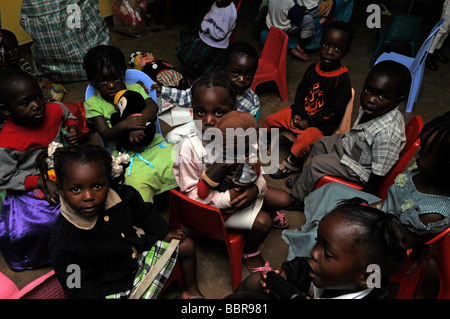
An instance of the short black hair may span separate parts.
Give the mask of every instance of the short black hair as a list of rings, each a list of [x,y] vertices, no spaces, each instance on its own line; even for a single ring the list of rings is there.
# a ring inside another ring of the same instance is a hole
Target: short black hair
[[[348,40],[348,49],[350,48],[354,37],[354,33],[353,28],[350,24],[344,21],[336,20],[337,21],[333,21],[326,26],[324,30],[324,36],[328,31],[332,29],[339,30],[347,34]]]
[[[125,57],[123,53],[119,48],[109,45],[100,45],[90,49],[84,57],[83,64],[88,80],[92,81],[95,76],[105,68],[111,71],[113,67],[118,69],[120,71],[125,75],[127,67]]]
[[[256,65],[256,69],[258,67],[258,63],[259,57],[258,53],[254,47],[250,44],[246,42],[240,41],[239,42],[235,42],[229,45],[229,46],[226,51],[224,60],[224,64],[225,66],[229,64],[234,54],[247,55],[251,57],[255,60]]]
[[[398,85],[397,92],[397,96],[402,96],[407,97],[410,89],[412,79],[411,74],[408,68],[402,64],[398,62],[390,60],[386,60],[378,63],[373,66],[369,73],[367,77],[374,74],[386,76],[397,81]]]
[[[37,80],[31,75],[24,71],[13,67],[7,67],[0,70],[0,103],[9,106],[9,95],[11,87],[15,87],[17,83],[28,81],[30,81],[30,83],[34,83],[38,84]]]

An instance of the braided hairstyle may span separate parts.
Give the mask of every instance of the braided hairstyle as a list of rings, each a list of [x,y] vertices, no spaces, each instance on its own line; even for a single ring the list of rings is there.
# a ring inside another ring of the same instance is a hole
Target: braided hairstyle
[[[51,168],[47,162],[48,156],[48,148],[44,148],[37,156],[35,162],[36,168],[39,169],[41,177],[43,181],[49,180],[48,170],[52,168],[54,169],[58,184],[61,185],[64,179],[67,165],[73,162],[81,162],[85,163],[92,162],[97,162],[102,163],[109,180],[109,184],[116,183],[123,179],[123,174],[118,179],[111,179],[112,165],[112,156],[106,149],[100,146],[91,144],[81,144],[83,145],[70,146],[57,148],[53,154],[53,160],[54,164]],[[43,187],[47,188],[46,182]]]
[[[105,67],[111,74],[113,68],[116,68],[117,71],[121,71],[125,75],[127,67],[125,57],[122,51],[116,47],[109,45],[99,45],[89,50],[84,57],[83,64],[88,80],[92,82],[94,77],[98,74],[102,72]]]
[[[371,264],[375,264],[379,266],[381,271],[381,280],[386,283],[391,275],[397,271],[405,261],[407,257],[407,251],[409,247],[406,228],[400,222],[396,215],[386,213],[375,208],[368,206],[366,201],[360,198],[356,197],[341,201],[327,216],[331,214],[339,214],[351,223],[355,225],[354,245],[358,247],[357,249],[363,253],[360,259],[361,261],[355,270],[365,272],[366,268]]]
[[[237,92],[233,84],[229,79],[224,72],[209,72],[204,74],[196,80],[193,84],[191,88],[191,93],[193,102],[196,101],[197,95],[198,97],[198,92],[199,88],[204,87],[210,88],[219,87],[223,87],[230,93],[226,96],[230,98],[230,102],[232,105],[236,105],[236,96]]]
[[[420,134],[421,142],[421,147],[425,152],[434,156],[435,164],[432,171],[427,172],[430,176],[431,179],[438,189],[448,192],[450,191],[450,184],[448,181],[450,178],[450,112],[446,112],[430,121],[425,124]]]

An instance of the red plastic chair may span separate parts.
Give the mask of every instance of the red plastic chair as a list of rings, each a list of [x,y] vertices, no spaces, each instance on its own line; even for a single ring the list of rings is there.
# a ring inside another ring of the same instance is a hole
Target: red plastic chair
[[[278,87],[282,102],[289,100],[286,76],[286,54],[288,42],[288,35],[280,29],[272,26],[270,29],[260,57],[257,70],[252,83],[251,88],[254,92],[256,88],[260,83],[271,81],[275,81]]]
[[[406,167],[417,149],[420,143],[419,135],[423,126],[423,122],[421,116],[414,116],[405,127],[406,141],[405,145],[402,151],[400,152],[398,161],[384,178],[375,195],[382,199],[386,198],[389,187],[394,183],[396,177],[405,170]],[[358,183],[352,182],[336,177],[328,175],[321,178],[316,184],[315,189],[316,189],[330,182],[339,182],[355,189],[362,190],[364,185]]]
[[[182,225],[195,231],[199,234],[203,236],[221,241],[226,243],[230,263],[232,284],[233,291],[235,291],[241,282],[242,257],[244,242],[244,235],[240,232],[235,232],[227,229],[224,223],[222,215],[219,209],[201,203],[185,196],[176,190],[172,189],[169,194],[169,224],[172,229],[179,229]]]
[[[414,263],[408,259],[402,267],[398,270],[396,274],[390,277],[390,282],[399,284],[396,299],[411,299],[416,297],[419,291],[427,271],[431,259],[433,259],[436,265],[438,271],[440,282],[440,289],[436,299],[450,299],[450,238],[448,234],[450,231],[450,227],[445,230],[430,240],[425,243],[425,245],[429,245],[434,247],[438,250],[436,254],[430,253],[426,262],[421,266]]]

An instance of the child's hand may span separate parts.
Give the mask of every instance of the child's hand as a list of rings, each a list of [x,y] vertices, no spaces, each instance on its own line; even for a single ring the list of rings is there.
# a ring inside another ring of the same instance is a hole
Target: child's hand
[[[290,126],[292,129],[299,128],[299,126],[298,126],[301,119],[300,115],[294,114],[296,115],[292,115]]]
[[[181,241],[182,243],[185,238],[186,237],[184,231],[180,229],[176,229],[178,230],[170,230],[169,232],[164,239],[164,241],[169,242],[171,242],[172,239],[177,239]]]
[[[59,190],[55,182],[51,180],[47,180],[46,183],[47,187],[47,191],[44,186],[44,182],[40,176],[37,181],[37,184],[38,188],[44,192],[46,196],[46,200],[51,204],[59,203]]]
[[[130,130],[128,131],[135,130],[144,130],[146,127],[146,121],[143,116],[139,113],[136,113],[129,116],[124,120],[123,121],[119,123],[123,125],[124,125],[125,130]]]
[[[62,129],[67,132],[67,135],[65,135],[65,139],[68,144],[73,145],[78,145],[79,141],[79,134],[78,127],[75,125],[71,125],[64,128]]]
[[[162,89],[162,86],[157,83],[155,83],[151,86],[151,90],[156,90],[157,96],[161,96],[160,95]]]
[[[267,286],[266,282],[264,281],[267,279],[267,275],[268,271],[262,271],[260,274],[260,278],[258,281],[259,286],[261,286],[263,290],[264,293],[269,294],[270,294],[270,290]],[[285,274],[281,268],[271,270],[278,274],[282,276],[285,277]]]
[[[231,199],[230,206],[237,209],[242,208],[244,208],[250,206],[255,200],[257,196],[259,191],[256,185],[253,184],[246,187],[238,187],[229,190]]]
[[[144,138],[145,137],[145,133],[144,130],[133,130],[129,132],[129,140],[131,144],[137,144],[141,142]]]

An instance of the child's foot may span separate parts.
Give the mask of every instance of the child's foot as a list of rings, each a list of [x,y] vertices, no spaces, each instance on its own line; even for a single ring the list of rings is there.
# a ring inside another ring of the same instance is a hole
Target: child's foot
[[[246,266],[251,273],[256,272],[264,271],[268,271],[272,270],[269,263],[263,259],[259,250],[255,252],[249,254],[243,253],[243,261]]]
[[[303,60],[307,61],[309,58],[308,54],[298,45],[297,44],[295,48],[291,50],[291,53],[295,55],[297,57]]]
[[[272,227],[280,229],[284,229],[288,228],[290,224],[288,219],[285,213],[283,212],[276,211],[272,213],[271,212],[272,222]]]
[[[200,292],[198,288],[193,288],[191,289],[185,289],[181,294],[181,298],[184,299],[205,299],[204,295]]]

